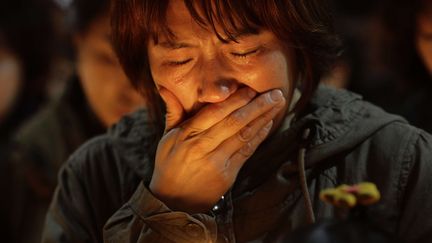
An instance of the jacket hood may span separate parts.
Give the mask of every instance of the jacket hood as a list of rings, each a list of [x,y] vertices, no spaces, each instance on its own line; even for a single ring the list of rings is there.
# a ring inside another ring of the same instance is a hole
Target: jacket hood
[[[309,139],[308,153],[306,155],[306,163],[308,168],[317,162],[325,159],[331,156],[350,149],[361,143],[380,129],[391,123],[396,122],[407,123],[406,120],[399,116],[387,113],[380,108],[368,102],[364,101],[360,95],[344,90],[340,90],[323,85],[320,85],[317,91],[311,100],[305,116],[298,119],[300,127],[296,126],[299,129],[303,130],[308,126],[311,130],[311,135]]]
[[[311,133],[307,139],[306,167],[310,167],[318,162],[344,151],[351,149],[362,142],[381,128],[393,122],[407,123],[404,119],[398,116],[386,113],[382,109],[362,100],[361,96],[348,91],[335,89],[324,85],[320,85],[305,110],[293,120],[290,127],[272,140],[280,140],[295,142],[301,137],[304,130],[309,129]],[[148,113],[144,110],[140,110],[124,118],[109,130],[110,134],[116,144],[115,149],[118,149],[126,163],[143,178],[150,178],[152,173],[155,150],[157,143],[153,138],[156,133],[148,119]],[[276,159],[285,157],[287,153],[292,153],[293,151],[283,146],[267,146],[265,155],[258,150],[250,160],[261,160],[270,153]],[[293,150],[297,150],[299,146],[293,146]]]

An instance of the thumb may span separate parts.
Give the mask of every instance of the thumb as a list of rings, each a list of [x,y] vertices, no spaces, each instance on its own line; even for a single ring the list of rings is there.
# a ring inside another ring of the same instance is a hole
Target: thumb
[[[180,102],[176,96],[171,92],[167,89],[163,87],[159,88],[159,93],[161,97],[165,103],[166,107],[166,115],[165,128],[165,132],[169,131],[181,122],[184,114],[183,108]]]

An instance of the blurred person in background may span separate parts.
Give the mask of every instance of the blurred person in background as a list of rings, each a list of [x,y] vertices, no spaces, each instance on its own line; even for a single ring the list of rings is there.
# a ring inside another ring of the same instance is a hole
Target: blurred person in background
[[[389,83],[371,96],[377,104],[390,111],[401,115],[407,119],[410,123],[432,133],[432,113],[430,110],[430,99],[432,92],[432,1],[426,0],[404,1],[400,0],[396,1],[383,0],[380,9],[384,34],[380,43],[380,52],[383,62],[390,74],[394,75],[391,79],[395,82]],[[388,97],[384,100],[383,95]]]
[[[14,177],[17,181],[12,189],[13,197],[13,207],[8,209],[10,213],[9,218],[13,228],[12,232],[16,235],[13,242],[34,242],[39,241],[45,214],[57,181],[57,173],[62,164],[75,149],[93,136],[103,133],[107,128],[115,123],[124,115],[144,106],[143,99],[129,82],[121,67],[111,46],[110,35],[109,0],[77,0],[71,2],[66,14],[68,23],[71,29],[71,37],[74,48],[75,68],[76,72],[66,85],[64,92],[59,98],[49,104],[22,127],[15,135],[12,142],[13,150],[9,153],[10,161],[14,168]],[[26,234],[21,234],[25,228]]]
[[[10,201],[6,201],[10,194],[11,185],[13,181],[10,176],[11,164],[5,162],[7,151],[9,151],[8,144],[10,139],[19,126],[38,110],[47,99],[46,86],[53,69],[53,61],[56,55],[57,37],[56,27],[53,18],[58,8],[49,0],[1,0],[0,5],[0,189],[3,194],[0,206],[0,233],[3,242],[14,242],[10,233],[11,224],[5,221],[8,217],[8,212],[10,208]]]
[[[54,5],[47,0],[2,0],[0,3],[0,145],[5,144],[15,129],[27,118],[38,109],[38,107],[46,100],[46,83],[50,75],[54,51],[55,39],[55,27],[53,21],[53,17]]]
[[[363,95],[365,99],[381,107],[390,112],[398,114],[407,119],[410,123],[432,133],[432,112],[428,111],[429,99],[432,93],[432,1],[425,0],[407,1],[393,1],[389,0],[353,2],[334,0],[337,11],[336,24],[339,31],[344,38],[345,49],[340,61],[341,65],[336,66],[334,74],[328,83],[336,86],[343,87]],[[337,81],[342,72],[342,82]]]

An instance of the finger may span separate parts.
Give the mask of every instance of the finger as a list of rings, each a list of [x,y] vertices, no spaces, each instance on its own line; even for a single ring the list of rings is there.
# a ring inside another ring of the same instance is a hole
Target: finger
[[[215,149],[226,140],[235,135],[243,128],[247,129],[249,124],[258,119],[258,117],[263,116],[262,119],[269,121],[285,107],[285,100],[280,90],[272,90],[274,91],[267,92],[261,95],[248,104],[232,113],[226,118],[211,128],[206,131],[201,135],[207,142],[205,149],[209,152]],[[243,139],[246,141],[247,137]]]
[[[253,121],[244,128],[238,133],[234,135],[225,141],[219,146],[214,150],[213,154],[215,158],[213,161],[224,161],[226,157],[230,157],[239,151],[244,145],[255,137],[256,137],[260,130],[261,130],[271,123],[273,123],[273,120],[279,110],[277,108],[273,108],[273,109],[262,116]]]
[[[264,114],[242,128],[238,133],[234,135],[232,139],[237,138],[237,141],[242,142],[246,142],[250,140],[254,137],[256,136],[257,132],[270,122],[273,121],[276,116],[280,111],[283,107],[277,106],[268,111]]]
[[[273,121],[269,121],[262,129],[261,128],[254,138],[245,144],[225,162],[225,166],[227,167],[227,171],[231,172],[233,177],[237,176],[238,172],[247,160],[249,158],[252,156],[258,147],[267,137],[273,125]]]
[[[159,88],[159,93],[161,97],[164,101],[166,106],[166,113],[165,132],[166,132],[170,130],[180,123],[183,119],[184,113],[183,107],[180,102],[174,94],[167,89],[163,87]]]
[[[185,135],[192,133],[197,133],[206,130],[211,127],[225,118],[231,113],[236,110],[246,105],[256,96],[256,92],[252,89],[248,87],[240,89],[232,95],[227,99],[222,102],[210,104],[204,107],[194,116],[189,120],[182,126],[185,130]]]

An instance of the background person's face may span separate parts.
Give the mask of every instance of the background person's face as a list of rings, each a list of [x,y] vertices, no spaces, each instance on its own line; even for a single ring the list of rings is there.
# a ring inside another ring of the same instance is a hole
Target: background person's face
[[[281,89],[287,99],[291,89],[290,84],[291,70],[292,66],[289,61],[289,56],[278,39],[270,31],[262,31],[258,34],[245,35],[238,38],[239,43],[232,42],[225,44],[220,41],[215,34],[200,27],[192,18],[182,1],[171,1],[167,13],[167,24],[177,37],[175,43],[169,43],[162,36],[157,44],[150,40],[148,49],[151,73],[156,85],[164,87],[172,92],[180,101],[186,112],[193,114],[205,104],[221,102],[226,99],[241,87],[247,86],[260,93],[276,88]],[[276,117],[275,128],[283,117],[284,111]]]
[[[418,52],[429,72],[432,76],[432,10],[431,13],[420,14],[417,19],[417,25],[416,44]]]
[[[92,109],[105,126],[109,126],[115,123],[124,115],[131,112],[144,105],[144,100],[135,89],[131,86],[118,61],[112,48],[110,41],[110,26],[108,18],[101,18],[93,23],[89,28],[86,34],[77,36],[76,40],[77,56],[77,64],[78,74],[87,99]]]
[[[21,66],[18,60],[15,55],[14,55],[6,49],[0,47],[0,121],[4,119],[10,111],[15,102],[20,90],[22,80],[21,79]]]

